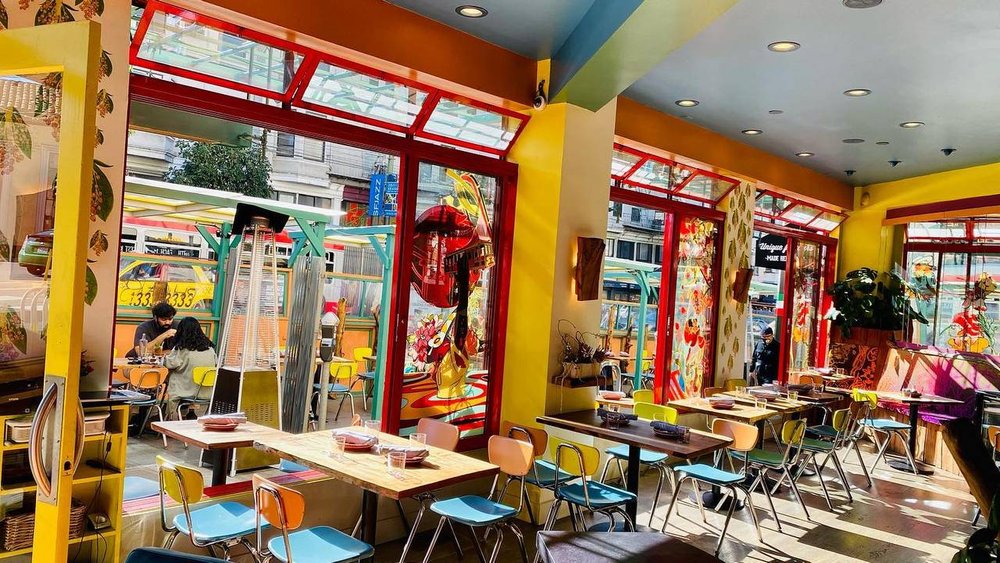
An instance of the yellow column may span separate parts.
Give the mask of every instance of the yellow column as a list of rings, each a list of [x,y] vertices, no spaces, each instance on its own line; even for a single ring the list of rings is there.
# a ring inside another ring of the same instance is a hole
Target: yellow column
[[[577,236],[605,238],[606,233],[611,159],[614,135],[615,101],[596,112],[563,103],[554,104],[535,112],[511,153],[511,159],[519,164],[518,189],[509,300],[502,417],[518,423],[534,425],[537,416],[547,413],[594,407],[594,388],[571,389],[551,384],[551,378],[561,372],[561,343],[558,330],[559,320],[571,321],[580,331],[596,333],[599,325],[601,300],[577,301],[573,286]],[[539,64],[547,72],[547,63]]]

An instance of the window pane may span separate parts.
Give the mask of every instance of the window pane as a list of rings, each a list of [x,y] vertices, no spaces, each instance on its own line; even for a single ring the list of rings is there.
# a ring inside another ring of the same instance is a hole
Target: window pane
[[[771,217],[775,217],[779,215],[790,205],[790,201],[769,193],[764,193],[756,201],[755,211],[764,215]]]
[[[320,161],[324,161],[324,149],[325,143],[322,141],[307,138],[303,140],[303,157],[310,160]]]
[[[253,41],[225,31],[209,27],[177,15],[157,11],[153,15],[147,32],[140,46],[138,54],[139,58],[257,88],[277,94],[286,92],[292,79],[303,59],[302,55]]]
[[[295,142],[295,135],[284,133],[277,133],[277,141],[276,152],[277,156],[290,157],[294,156]]]
[[[956,349],[962,349],[964,345],[964,337],[967,335],[964,316],[965,310],[964,304],[968,288],[968,263],[969,255],[965,253],[942,253],[941,257],[939,277],[940,281],[938,301],[936,345]]]
[[[345,69],[323,61],[318,66],[306,89],[303,100],[308,102],[351,114],[370,118],[390,124],[408,128],[413,124],[428,94],[414,88]]]
[[[818,229],[827,232],[834,230],[845,218],[844,216],[834,213],[828,212],[821,212],[809,225],[810,229]]]
[[[715,202],[722,198],[735,184],[729,181],[720,179],[702,174],[699,174],[690,180],[682,189],[676,193],[700,199]]]
[[[1000,239],[1000,222],[990,221],[978,221],[973,224],[974,237],[981,239]]]
[[[618,150],[614,150],[613,153],[612,167],[611,172],[612,176],[620,177],[627,172],[639,161],[640,157],[633,154]]]
[[[799,240],[794,258],[792,316],[792,334],[789,361],[789,369],[802,370],[814,365],[815,326],[820,280],[821,247],[815,243]]]
[[[949,347],[959,350],[990,354],[996,353],[995,340],[997,327],[1000,322],[1000,295],[997,291],[1000,278],[1000,254],[971,254],[970,276],[966,288],[966,298],[963,302],[963,316],[954,318],[950,327],[951,337],[948,342]]]
[[[962,238],[966,238],[966,226],[964,222],[915,222],[907,225],[907,234],[910,239],[940,239],[945,238],[949,239]]]
[[[617,256],[619,258],[627,260],[632,260],[634,257],[634,242],[620,240],[618,243]]]
[[[712,358],[715,309],[713,293],[714,265],[718,227],[714,222],[692,217],[686,217],[681,220],[680,235],[677,246],[677,277],[675,283],[675,309],[673,313],[672,354],[669,365],[667,394],[669,399],[700,396],[703,381],[712,375]]]
[[[938,305],[938,290],[939,272],[938,268],[939,254],[935,252],[908,252],[906,256],[907,274],[907,280],[912,290],[911,302],[915,310],[922,314],[930,322],[926,324],[914,322],[913,329],[912,342],[925,345],[937,345],[936,338],[939,333],[937,313]]]
[[[687,176],[679,177],[678,171],[674,170],[671,165],[663,162],[652,160],[648,160],[629,177],[629,180],[640,184],[653,186],[661,188],[665,190],[672,191],[676,184],[682,181]]]
[[[802,225],[806,225],[820,213],[820,210],[800,204],[795,206],[782,215],[782,219]]]
[[[487,404],[488,370],[493,349],[488,339],[493,330],[490,306],[494,276],[491,233],[495,218],[498,184],[495,178],[476,175],[453,169],[445,169],[446,182],[422,181],[418,183],[413,264],[411,268],[410,299],[407,326],[407,350],[402,385],[403,406],[400,415],[400,434],[405,435],[413,432],[419,419],[428,416],[447,421],[459,426],[464,437],[483,434]],[[420,168],[437,166],[421,162]],[[435,170],[429,177],[439,177]]]
[[[425,132],[491,149],[506,150],[523,120],[490,111],[472,107],[442,98],[437,104],[423,128]]]

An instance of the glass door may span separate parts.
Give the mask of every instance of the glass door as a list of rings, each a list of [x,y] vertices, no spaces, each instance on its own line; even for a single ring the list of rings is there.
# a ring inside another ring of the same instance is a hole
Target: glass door
[[[806,241],[794,241],[794,259],[791,274],[792,301],[791,306],[791,334],[789,339],[788,370],[802,370],[816,364],[816,342],[818,319],[817,313],[822,282],[822,246],[816,242]]]

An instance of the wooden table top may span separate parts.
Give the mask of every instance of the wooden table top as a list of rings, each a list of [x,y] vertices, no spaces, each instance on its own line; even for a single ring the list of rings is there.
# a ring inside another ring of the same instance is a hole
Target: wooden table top
[[[482,477],[493,476],[499,472],[499,467],[463,454],[429,446],[430,455],[420,465],[408,465],[401,480],[388,474],[386,457],[370,451],[362,452],[346,452],[343,460],[334,459],[330,454],[332,443],[332,433],[328,430],[282,436],[264,435],[254,442],[254,447],[258,449],[304,465],[332,476],[337,479],[392,499],[402,499],[460,482]],[[378,433],[380,443],[408,445],[409,439],[385,433]]]
[[[540,531],[536,536],[540,557],[546,563],[597,563],[601,562],[632,563],[652,561],[683,561],[687,563],[721,563],[722,560],[691,545],[680,539],[653,532],[619,533],[610,536],[603,532]]]
[[[808,402],[799,400],[793,401],[785,397],[780,397],[776,399],[768,399],[768,403],[767,409],[788,413],[800,412],[816,407],[815,403]],[[754,398],[743,395],[736,391],[729,391],[721,394],[734,398],[738,403],[751,405],[754,404]]]
[[[619,400],[605,399],[599,396],[596,398],[596,402],[601,405],[610,406],[615,406],[620,408],[633,409],[635,404],[633,399],[628,397]]]
[[[553,415],[541,416],[536,419],[539,423],[617,442],[662,452],[686,459],[696,458],[727,446],[732,440],[727,437],[692,429],[690,431],[690,440],[687,444],[680,441],[661,438],[655,435],[648,421],[642,420],[633,421],[627,426],[618,429],[608,427],[598,415],[596,410],[586,410]]]
[[[141,363],[130,363],[127,358],[113,358],[113,367],[118,368],[152,368],[163,367],[159,364]]]
[[[935,395],[931,394],[923,394],[919,397],[908,397],[897,391],[885,391],[875,390],[874,392],[880,400],[883,400],[902,403],[933,404],[963,404],[963,401]]]
[[[668,402],[667,405],[682,411],[692,411],[753,424],[757,422],[781,414],[778,411],[764,408],[757,408],[752,406],[736,403],[732,409],[720,409],[712,407],[708,399],[694,398],[688,398]]]
[[[179,441],[207,450],[226,449],[246,447],[252,447],[256,439],[266,435],[275,435],[281,438],[292,434],[250,422],[241,424],[232,431],[215,431],[205,430],[197,420],[184,420],[182,421],[157,421],[151,423],[151,428]]]

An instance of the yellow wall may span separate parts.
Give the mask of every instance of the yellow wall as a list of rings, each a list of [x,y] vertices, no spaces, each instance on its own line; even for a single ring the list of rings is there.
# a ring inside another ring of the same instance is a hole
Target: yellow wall
[[[887,209],[987,195],[995,195],[1000,184],[1000,163],[990,164],[878,184],[856,189],[854,210],[841,227],[838,276],[842,277],[846,272],[862,267],[871,267],[881,271],[888,271],[899,258],[899,245],[902,238],[894,232],[900,228],[882,225]],[[860,203],[862,194],[869,193],[869,200],[863,208]]]

